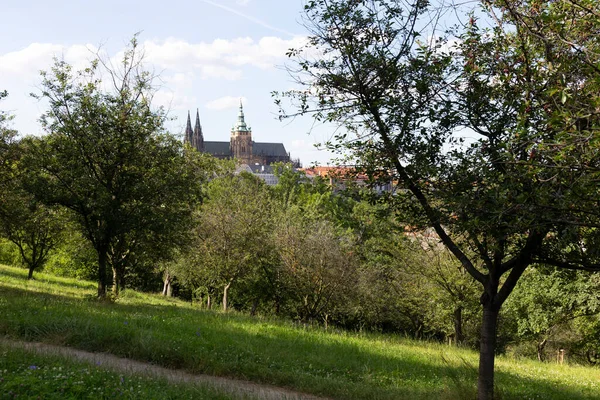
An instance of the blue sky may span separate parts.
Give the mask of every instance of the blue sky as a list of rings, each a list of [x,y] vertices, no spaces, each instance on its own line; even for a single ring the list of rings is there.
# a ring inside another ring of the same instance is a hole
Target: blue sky
[[[273,90],[285,90],[295,86],[282,66],[286,63],[285,50],[303,42],[307,31],[300,25],[303,0],[253,0],[137,1],[120,0],[90,1],[4,0],[2,6],[2,23],[0,29],[0,86],[0,90],[7,89],[10,97],[0,107],[15,114],[14,127],[24,134],[41,134],[42,130],[37,120],[46,107],[29,96],[40,85],[39,71],[51,67],[53,56],[63,57],[75,66],[84,66],[99,45],[111,58],[119,53],[134,33],[141,32],[140,41],[144,46],[148,68],[160,73],[161,87],[155,98],[156,102],[167,107],[176,120],[168,124],[169,131],[179,134],[183,132],[188,109],[194,114],[198,107],[206,140],[229,141],[229,131],[236,118],[239,99],[243,98],[247,122],[253,127],[253,139],[258,142],[283,142],[292,157],[299,157],[305,165],[315,161],[326,164],[331,155],[313,148],[312,143],[326,141],[334,127],[322,127],[312,130],[309,117],[283,122],[276,120],[277,111],[270,94]]]

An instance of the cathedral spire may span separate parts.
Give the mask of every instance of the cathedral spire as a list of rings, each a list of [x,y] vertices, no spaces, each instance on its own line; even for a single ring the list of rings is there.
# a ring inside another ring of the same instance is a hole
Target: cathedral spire
[[[187,143],[193,146],[195,145],[194,140],[194,133],[192,129],[191,122],[190,112],[188,110],[187,122],[186,131],[185,129],[184,143]]]
[[[234,126],[234,130],[239,131],[249,131],[249,130],[245,121],[245,118],[243,108],[242,101],[240,98],[240,103],[238,116],[236,125]]]
[[[205,151],[204,150],[204,144],[202,128],[200,122],[199,114],[199,110],[197,109],[195,125],[194,132],[193,131],[194,137],[194,144],[197,150],[201,152]]]

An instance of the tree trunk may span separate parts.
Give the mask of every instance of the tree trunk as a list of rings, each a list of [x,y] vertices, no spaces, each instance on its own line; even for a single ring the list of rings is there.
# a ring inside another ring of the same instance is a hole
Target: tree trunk
[[[464,336],[462,326],[462,314],[463,308],[462,306],[458,306],[454,311],[454,324],[455,342],[456,346],[460,346],[463,342],[464,340]]]
[[[122,293],[126,288],[125,281],[125,273],[124,266],[122,269],[118,271],[118,281],[119,289]]]
[[[107,283],[106,285],[107,259],[107,248],[99,248],[98,251],[98,297],[102,298],[106,297],[106,291]]]
[[[542,341],[537,344],[537,357],[540,362],[544,361],[544,349],[547,342],[547,339],[543,339]]]
[[[207,296],[207,308],[209,311],[212,307],[211,296],[209,293]]]
[[[275,315],[279,315],[280,313],[280,300],[279,296],[276,296],[275,299],[274,303]]]
[[[228,293],[228,291],[231,285],[232,281],[229,281],[225,287],[224,286],[223,295],[223,311],[227,311]]]
[[[113,275],[113,286],[112,290],[114,295],[117,296],[118,296],[119,292],[119,281],[118,272],[116,268],[114,267],[112,267]]]
[[[483,304],[483,315],[481,331],[480,346],[479,376],[478,379],[478,400],[493,400],[494,396],[494,368],[496,340],[496,331],[499,311],[492,306],[492,300]]]
[[[164,282],[162,294],[164,296],[171,297],[172,295],[172,288],[171,281],[172,279],[170,273],[166,270],[164,277]]]
[[[251,316],[255,316],[256,315],[256,311],[258,306],[258,299],[254,299],[251,310],[250,314]]]
[[[29,280],[33,279],[33,274],[35,267],[33,266],[29,266],[28,273],[28,275],[27,279]]]

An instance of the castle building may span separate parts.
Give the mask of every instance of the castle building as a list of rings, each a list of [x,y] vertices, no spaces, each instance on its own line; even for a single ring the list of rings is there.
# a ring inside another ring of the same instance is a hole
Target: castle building
[[[276,162],[290,162],[290,154],[286,150],[282,143],[268,143],[254,142],[252,138],[252,128],[246,124],[241,100],[237,120],[231,129],[229,142],[213,141],[204,141],[202,129],[200,123],[198,110],[196,116],[196,120],[194,129],[192,129],[190,114],[188,111],[187,127],[185,132],[184,141],[199,151],[208,153],[218,158],[223,159],[233,158],[243,164],[254,165],[270,165]]]

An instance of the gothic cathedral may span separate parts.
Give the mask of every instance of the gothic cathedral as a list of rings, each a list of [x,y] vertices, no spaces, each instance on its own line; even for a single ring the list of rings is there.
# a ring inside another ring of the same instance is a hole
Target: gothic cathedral
[[[195,126],[192,130],[191,120],[189,111],[188,114],[187,125],[185,133],[184,141],[194,147],[201,152],[206,152],[218,158],[234,158],[244,164],[252,165],[256,164],[265,165],[269,165],[276,162],[290,162],[290,154],[286,152],[284,145],[281,143],[266,143],[254,142],[252,139],[252,130],[246,123],[242,104],[240,100],[240,105],[237,120],[231,129],[229,142],[204,141],[203,134],[199,118],[199,113],[197,110]]]

